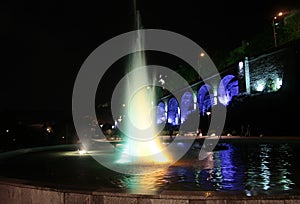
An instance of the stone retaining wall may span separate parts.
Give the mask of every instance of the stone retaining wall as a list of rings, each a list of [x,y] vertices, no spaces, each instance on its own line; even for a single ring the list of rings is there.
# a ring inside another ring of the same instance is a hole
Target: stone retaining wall
[[[200,203],[209,204],[221,204],[225,203],[236,204],[248,203],[257,204],[287,204],[300,203],[300,196],[286,196],[282,195],[264,196],[248,197],[244,195],[229,195],[216,192],[194,191],[164,191],[157,195],[146,195],[122,193],[102,190],[103,191],[80,191],[65,189],[50,188],[28,184],[24,181],[2,178],[0,181],[0,203],[3,204],[119,204],[117,203],[126,204],[196,204]]]

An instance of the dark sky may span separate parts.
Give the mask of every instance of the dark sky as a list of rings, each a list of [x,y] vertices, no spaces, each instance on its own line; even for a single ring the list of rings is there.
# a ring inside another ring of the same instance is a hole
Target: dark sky
[[[57,0],[47,0],[35,1],[25,0],[21,1],[15,0],[1,0],[0,5],[0,34],[1,48],[0,111],[6,110],[59,109],[71,109],[72,89],[78,71],[84,61],[93,50],[107,40],[120,34],[133,30],[133,0],[87,1]],[[227,50],[239,46],[242,40],[247,40],[261,29],[266,22],[271,23],[272,16],[280,10],[288,10],[295,7],[299,1],[275,0],[230,1],[218,1],[214,0],[206,1],[180,1],[158,0],[146,1],[138,0],[137,6],[141,13],[142,22],[145,28],[152,28],[170,30],[186,36],[197,43],[210,54],[216,50]]]

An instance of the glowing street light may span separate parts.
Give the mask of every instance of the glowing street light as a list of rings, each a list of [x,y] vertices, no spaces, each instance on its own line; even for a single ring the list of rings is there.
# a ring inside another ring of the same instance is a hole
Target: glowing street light
[[[276,21],[277,17],[279,17],[283,16],[283,12],[280,12],[276,15],[278,16],[274,16],[272,21],[273,31],[274,39],[274,43],[275,49],[277,46],[277,35],[276,30],[275,19]]]

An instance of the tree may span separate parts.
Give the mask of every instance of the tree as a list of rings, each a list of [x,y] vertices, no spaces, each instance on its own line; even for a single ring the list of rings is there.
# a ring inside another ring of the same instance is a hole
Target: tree
[[[282,26],[281,33],[282,34],[279,39],[279,44],[284,44],[295,40],[300,39],[300,13],[299,11],[297,12],[293,12],[289,15],[284,18],[284,25]]]

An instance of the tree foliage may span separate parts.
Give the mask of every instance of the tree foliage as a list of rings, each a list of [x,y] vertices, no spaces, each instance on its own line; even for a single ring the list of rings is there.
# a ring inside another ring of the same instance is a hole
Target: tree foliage
[[[253,56],[267,51],[274,48],[274,34],[272,21],[266,23],[263,30],[252,37],[252,38],[242,42],[240,46],[228,52],[224,52],[220,54],[220,52],[213,56],[213,59],[218,69],[221,70],[233,64],[242,59],[246,56]],[[276,21],[276,28],[275,26],[276,32],[277,42],[278,46],[282,46],[293,41],[300,39],[300,13],[299,9],[294,11],[291,11],[288,15],[284,16]]]

